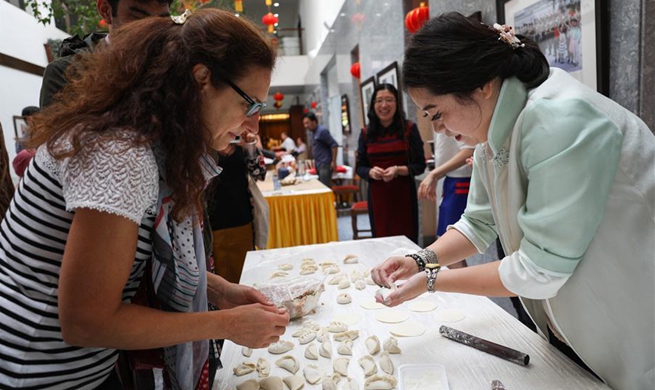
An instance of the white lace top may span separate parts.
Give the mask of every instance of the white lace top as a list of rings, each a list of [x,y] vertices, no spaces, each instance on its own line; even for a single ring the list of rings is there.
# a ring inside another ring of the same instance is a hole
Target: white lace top
[[[39,148],[16,192],[4,220],[0,226],[0,388],[94,389],[105,380],[113,368],[117,357],[117,351],[103,348],[79,348],[68,345],[62,339],[58,317],[58,285],[61,262],[74,213],[78,208],[87,208],[119,215],[139,224],[139,235],[133,268],[123,291],[123,300],[128,302],[136,291],[145,267],[145,261],[153,253],[149,234],[155,220],[154,209],[158,194],[158,168],[150,146],[131,147],[127,140],[117,141],[85,142],[83,150],[74,157],[61,160],[54,160],[45,147]]]

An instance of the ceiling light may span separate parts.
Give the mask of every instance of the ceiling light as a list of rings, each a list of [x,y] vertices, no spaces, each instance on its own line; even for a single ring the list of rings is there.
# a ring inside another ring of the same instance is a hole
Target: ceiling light
[[[274,25],[276,28],[279,24],[280,23],[275,23]]]
[[[345,17],[346,15],[346,13],[341,13],[340,15],[341,17]]]
[[[273,7],[279,7],[280,4],[276,2],[276,3],[273,4]]]
[[[236,18],[237,17],[240,17],[240,14],[239,13],[235,13]]]
[[[277,14],[274,14],[275,17],[279,17],[279,14],[275,13]]]

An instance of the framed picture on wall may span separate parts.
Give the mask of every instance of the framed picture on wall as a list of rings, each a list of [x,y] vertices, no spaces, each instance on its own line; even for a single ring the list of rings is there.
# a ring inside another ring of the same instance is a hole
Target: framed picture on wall
[[[395,89],[400,89],[399,84],[398,71],[398,67],[397,62],[393,62],[393,63],[389,65],[377,73],[377,84],[379,85],[385,83],[394,85]]]
[[[498,20],[514,27],[516,33],[527,36],[537,43],[551,66],[561,68],[586,85],[604,94],[608,93],[608,73],[609,58],[607,53],[606,8],[600,6],[600,0],[589,1],[585,0],[497,0]]]
[[[341,116],[342,134],[351,134],[351,126],[349,106],[349,101],[348,96],[345,94],[341,96]]]
[[[375,80],[373,76],[360,83],[360,87],[361,105],[365,125],[368,125],[368,117],[367,115],[371,101],[372,96],[376,85]]]

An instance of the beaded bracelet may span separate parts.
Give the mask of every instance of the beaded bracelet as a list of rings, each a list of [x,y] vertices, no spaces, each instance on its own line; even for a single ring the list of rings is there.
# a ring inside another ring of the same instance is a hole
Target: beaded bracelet
[[[409,257],[413,259],[416,263],[420,272],[424,272],[426,263],[424,259],[418,254],[414,253],[416,254],[409,254],[405,255],[405,257]]]

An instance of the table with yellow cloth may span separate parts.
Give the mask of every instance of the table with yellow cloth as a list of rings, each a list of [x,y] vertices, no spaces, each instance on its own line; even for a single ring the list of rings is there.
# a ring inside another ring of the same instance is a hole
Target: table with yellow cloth
[[[275,192],[270,171],[265,181],[256,183],[267,201],[270,210],[269,219],[269,235],[266,249],[278,248],[338,241],[338,233],[333,191],[315,179],[300,182],[294,185],[284,186]]]

